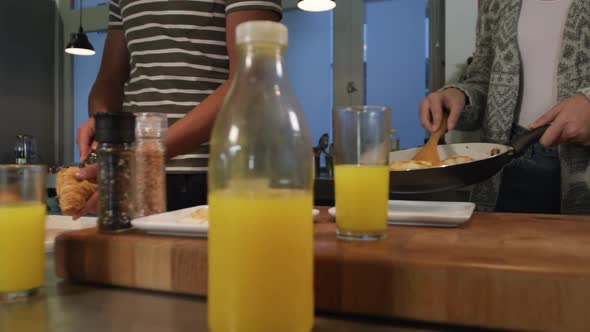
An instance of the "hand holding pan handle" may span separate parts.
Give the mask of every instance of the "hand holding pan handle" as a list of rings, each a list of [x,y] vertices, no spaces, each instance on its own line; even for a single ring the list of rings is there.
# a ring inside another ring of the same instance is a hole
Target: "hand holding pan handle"
[[[512,156],[515,157],[521,156],[528,147],[539,140],[543,135],[548,128],[549,128],[550,124],[549,124],[536,128],[530,131],[523,135],[512,140],[509,144],[513,149]]]

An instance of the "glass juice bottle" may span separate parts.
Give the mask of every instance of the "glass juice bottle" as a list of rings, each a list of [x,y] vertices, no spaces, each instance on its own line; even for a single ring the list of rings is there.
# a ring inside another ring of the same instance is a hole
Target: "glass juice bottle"
[[[311,214],[313,206],[313,152],[306,122],[286,75],[284,64],[284,55],[287,45],[287,28],[282,24],[264,21],[250,21],[237,26],[236,41],[239,52],[239,61],[231,86],[218,116],[212,133],[208,181],[209,185],[208,199],[210,218],[208,260],[209,264],[208,293],[209,327],[211,331],[283,331],[311,331],[313,323],[313,226]]]

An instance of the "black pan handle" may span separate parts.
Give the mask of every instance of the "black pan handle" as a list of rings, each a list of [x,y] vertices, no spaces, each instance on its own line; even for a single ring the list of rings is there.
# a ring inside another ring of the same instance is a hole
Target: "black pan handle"
[[[519,156],[531,145],[539,140],[543,135],[548,128],[549,128],[550,124],[548,124],[543,126],[536,128],[530,131],[523,135],[512,140],[509,144],[514,150],[514,157]]]

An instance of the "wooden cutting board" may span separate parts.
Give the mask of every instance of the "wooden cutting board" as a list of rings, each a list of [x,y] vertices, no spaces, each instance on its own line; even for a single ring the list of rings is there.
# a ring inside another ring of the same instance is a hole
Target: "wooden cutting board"
[[[590,217],[554,216],[506,214],[476,214],[468,224],[456,229],[401,227],[389,226],[386,240],[365,243],[340,241],[335,238],[335,226],[331,218],[323,207],[315,231],[315,290],[316,310],[408,319],[496,328],[547,331],[590,331]],[[56,239],[55,252],[57,275],[67,280],[199,295],[207,295],[207,239],[154,236],[145,235],[138,231],[110,236],[98,234],[95,229],[64,233]]]

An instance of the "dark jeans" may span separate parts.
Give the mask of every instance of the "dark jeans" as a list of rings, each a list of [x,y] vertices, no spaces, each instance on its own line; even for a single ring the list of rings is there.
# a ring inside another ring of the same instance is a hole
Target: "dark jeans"
[[[166,178],[167,184],[167,210],[170,211],[177,210],[194,206],[207,204],[207,173],[197,173],[195,174],[167,174]]]
[[[547,148],[536,142],[520,157],[516,159],[504,169],[501,186],[496,207],[496,212],[533,213],[539,213],[556,214],[560,213],[561,197],[560,163],[557,148],[553,147]],[[513,130],[513,137],[519,136],[526,132],[526,128],[516,127]]]

